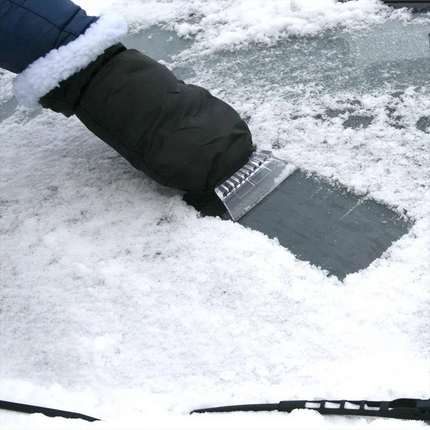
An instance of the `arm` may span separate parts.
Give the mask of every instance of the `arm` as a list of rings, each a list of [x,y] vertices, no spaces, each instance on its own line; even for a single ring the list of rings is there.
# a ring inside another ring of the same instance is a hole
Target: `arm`
[[[125,25],[116,17],[89,18],[79,10],[73,16],[80,21],[83,32],[72,40],[65,38],[66,43],[58,47],[52,45],[45,55],[30,63],[15,79],[14,90],[18,100],[30,106],[41,105],[68,116],[75,115],[95,134],[115,149],[134,166],[161,184],[199,194],[212,193],[214,188],[246,163],[254,149],[250,132],[247,126],[234,109],[202,88],[179,81],[167,68],[136,50],[128,50],[117,41],[125,34]],[[25,4],[32,3],[43,4],[51,10],[67,3],[72,8],[70,0],[58,0],[54,2],[27,0]],[[3,14],[7,4],[16,3],[9,0],[0,0]],[[27,33],[31,33],[33,24],[29,19]],[[11,46],[17,46],[11,29]],[[84,26],[84,20],[89,20],[89,25]],[[60,7],[57,16],[64,10]]]

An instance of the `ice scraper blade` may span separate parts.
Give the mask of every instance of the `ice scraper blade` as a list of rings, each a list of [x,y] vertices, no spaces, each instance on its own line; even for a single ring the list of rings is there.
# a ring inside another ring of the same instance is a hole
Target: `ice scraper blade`
[[[400,213],[382,202],[378,202],[366,195],[357,195],[341,184],[311,174],[273,156],[271,152],[261,151],[253,154],[247,164],[217,188],[215,196],[211,196],[206,199],[185,195],[183,199],[205,215],[218,216],[224,219],[231,219],[246,227],[263,233],[270,238],[276,238],[279,244],[290,250],[296,257],[322,269],[342,280],[349,274],[354,273],[366,268],[379,257],[396,241],[409,231],[414,222],[404,213]]]
[[[225,206],[232,220],[237,221],[252,209],[297,169],[294,165],[273,156],[271,151],[264,151],[254,152],[247,163],[233,175],[216,188],[215,191],[218,197]]]

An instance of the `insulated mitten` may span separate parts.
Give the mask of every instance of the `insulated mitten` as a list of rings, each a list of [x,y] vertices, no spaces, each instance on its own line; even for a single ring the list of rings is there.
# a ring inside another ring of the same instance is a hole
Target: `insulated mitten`
[[[116,44],[108,49],[87,67],[64,81],[39,100],[42,106],[69,116],[74,114],[95,134],[111,146],[135,167],[163,185],[196,193],[211,193],[215,187],[245,164],[253,150],[251,134],[246,124],[232,107],[213,96],[203,88],[180,81],[167,68],[138,51],[126,49],[122,44]]]
[[[179,81],[167,68],[136,50],[129,50],[119,43],[127,31],[125,20],[116,15],[88,16],[81,8],[69,0],[44,1],[36,0],[1,0],[0,15],[4,24],[0,31],[0,65],[18,74],[14,81],[14,94],[20,103],[29,107],[44,106],[67,116],[75,115],[95,134],[110,145],[133,165],[161,184],[199,194],[213,193],[213,189],[245,164],[253,150],[251,135],[247,126],[234,109],[202,88]]]

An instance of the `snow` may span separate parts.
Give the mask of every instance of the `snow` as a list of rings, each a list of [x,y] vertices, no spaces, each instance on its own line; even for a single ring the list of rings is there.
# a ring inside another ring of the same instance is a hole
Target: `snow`
[[[277,156],[388,205],[414,219],[413,228],[367,269],[348,276],[343,283],[304,261],[260,233],[218,218],[204,218],[183,202],[177,192],[158,185],[135,170],[73,118],[15,106],[12,97],[12,74],[0,70],[1,241],[1,399],[75,411],[103,419],[95,423],[0,411],[1,429],[262,429],[428,429],[425,423],[379,419],[324,417],[313,411],[190,415],[192,409],[229,404],[276,402],[292,399],[363,399],[388,400],[403,397],[430,398],[429,322],[430,286],[430,124],[430,89],[421,58],[428,58],[428,42],[422,50],[405,42],[396,44],[396,52],[414,66],[399,78],[396,64],[380,76],[375,72],[368,87],[359,78],[382,58],[387,61],[392,33],[428,37],[430,17],[413,18],[406,10],[392,11],[375,0],[360,0],[343,4],[328,0],[184,1],[79,1],[91,14],[106,10],[122,13],[134,35],[158,25],[190,42],[180,54],[164,61],[175,70],[194,69],[193,81],[232,104],[248,121],[259,149],[273,150]],[[353,55],[358,64],[340,74],[338,55]],[[332,39],[336,48],[320,50],[325,32],[338,32],[343,37]],[[372,118],[366,127],[348,126],[354,118]],[[379,28],[383,35],[375,42],[371,29]],[[312,67],[322,61],[325,68]],[[297,43],[283,45],[290,38]],[[290,64],[282,75],[287,58]]]

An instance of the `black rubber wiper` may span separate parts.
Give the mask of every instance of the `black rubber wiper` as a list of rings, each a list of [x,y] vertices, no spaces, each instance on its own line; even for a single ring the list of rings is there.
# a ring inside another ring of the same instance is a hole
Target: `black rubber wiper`
[[[413,420],[430,421],[430,400],[406,398],[389,401],[369,401],[365,400],[357,401],[342,400],[338,401],[326,400],[307,401],[305,400],[283,401],[278,403],[252,404],[225,406],[192,410],[191,414],[196,413],[225,412],[254,411],[271,411],[290,412],[296,409],[303,409],[314,410],[324,415],[363,416],[404,419]],[[50,417],[59,417],[79,419],[90,421],[99,421],[99,419],[79,413],[31,405],[0,400],[0,409],[6,409],[12,411],[28,413],[40,413]]]
[[[324,415],[364,416],[415,420],[430,421],[430,400],[407,398],[402,398],[390,401],[373,401],[363,400],[359,401],[341,400],[318,400],[308,401],[304,400],[282,401],[278,403],[256,404],[250,404],[226,406],[198,409],[191,412],[192,413],[227,412],[250,411],[271,411],[290,412],[296,409],[303,409],[314,410]]]
[[[425,12],[430,10],[430,0],[380,0],[385,4],[394,8],[407,8],[412,9],[413,12]],[[354,0],[337,0],[340,2],[345,3]]]
[[[383,2],[384,3],[395,8],[412,8],[414,12],[415,11],[417,12],[430,10],[430,1],[424,0],[382,0]]]
[[[56,409],[26,404],[6,401],[0,400],[0,409],[3,409],[16,412],[20,412],[30,414],[39,413],[49,417],[61,417],[71,419],[80,419],[91,422],[95,421],[99,421],[99,419],[79,413]]]

